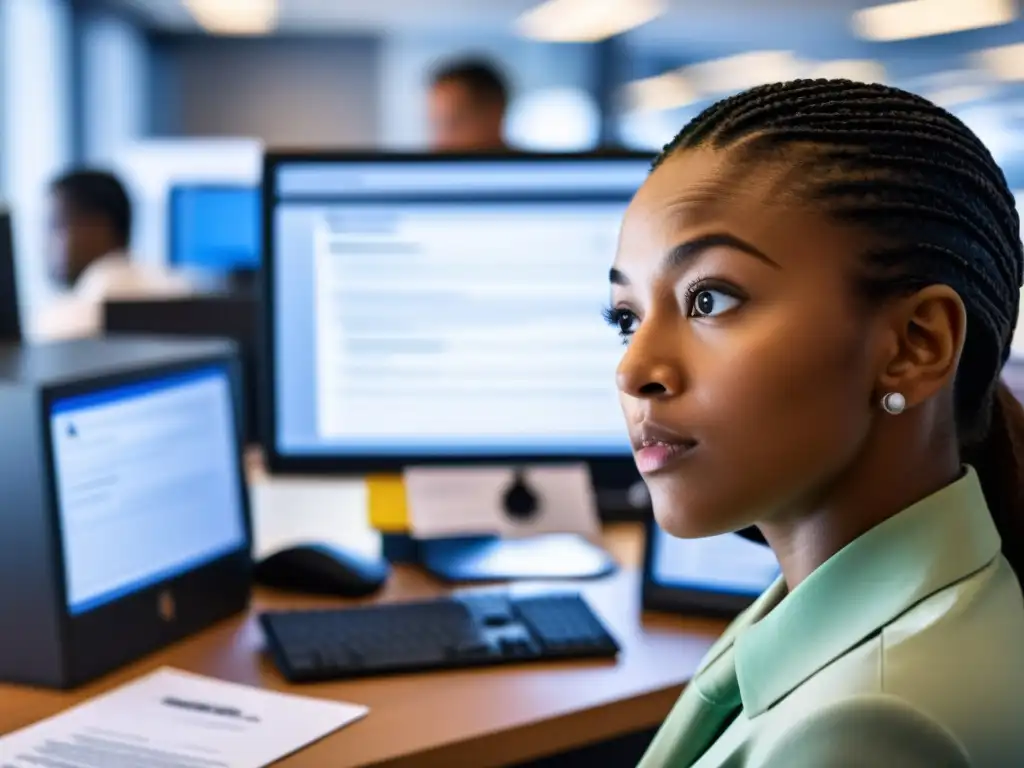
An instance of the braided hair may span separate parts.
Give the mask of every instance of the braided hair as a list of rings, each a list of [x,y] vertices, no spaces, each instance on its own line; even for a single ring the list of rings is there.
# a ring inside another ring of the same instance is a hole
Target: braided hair
[[[740,163],[793,157],[796,182],[791,192],[837,220],[860,229],[874,244],[864,255],[863,276],[858,287],[869,301],[913,292],[930,284],[945,284],[956,290],[964,303],[968,320],[966,336],[954,386],[955,413],[963,460],[974,465],[1003,543],[1003,552],[1024,583],[1024,410],[1000,379],[1017,321],[1024,265],[1018,213],[1004,174],[977,136],[955,116],[921,97],[892,87],[840,80],[798,80],[755,87],[712,105],[687,124],[654,161],[655,168],[675,154],[703,146],[737,151]]]

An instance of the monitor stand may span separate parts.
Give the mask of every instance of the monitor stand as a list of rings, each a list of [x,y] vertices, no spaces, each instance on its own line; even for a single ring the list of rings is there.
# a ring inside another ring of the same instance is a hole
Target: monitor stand
[[[493,535],[425,539],[417,542],[420,564],[431,574],[447,582],[463,583],[519,580],[584,579],[603,577],[615,572],[617,565],[608,552],[579,534],[563,533],[547,533],[515,538],[503,538]],[[529,486],[522,469],[516,469],[513,481],[505,492],[503,499],[504,513],[513,520],[526,523],[536,515],[540,507],[537,493]]]

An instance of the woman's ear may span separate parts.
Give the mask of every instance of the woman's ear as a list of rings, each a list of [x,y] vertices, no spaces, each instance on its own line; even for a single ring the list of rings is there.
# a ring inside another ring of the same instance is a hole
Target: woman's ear
[[[951,287],[935,284],[920,290],[895,302],[885,316],[892,345],[887,350],[878,383],[879,393],[898,392],[904,396],[909,408],[933,396],[953,382],[966,335],[966,314],[962,300]]]

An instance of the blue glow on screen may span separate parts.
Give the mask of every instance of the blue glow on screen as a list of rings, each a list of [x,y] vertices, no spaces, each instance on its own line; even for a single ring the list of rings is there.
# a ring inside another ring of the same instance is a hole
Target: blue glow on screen
[[[169,222],[171,250],[170,260],[175,266],[188,267],[216,272],[228,272],[240,269],[256,269],[261,265],[260,189],[253,187],[180,186],[172,189]]]

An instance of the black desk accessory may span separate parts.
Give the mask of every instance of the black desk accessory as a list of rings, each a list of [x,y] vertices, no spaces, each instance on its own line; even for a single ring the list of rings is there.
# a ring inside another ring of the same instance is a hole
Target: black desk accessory
[[[176,297],[106,301],[103,310],[103,329],[107,335],[143,335],[153,337],[191,337],[205,339],[229,339],[235,342],[241,355],[244,411],[244,437],[246,444],[259,442],[259,397],[256,355],[257,349],[258,301],[254,293],[250,292]]]
[[[236,349],[231,343],[95,339],[36,346],[0,346],[0,612],[0,680],[64,689],[80,685],[247,608],[251,587],[251,531],[236,407],[240,375]]]
[[[311,543],[307,545],[298,545],[281,550],[265,558],[256,565],[255,574],[256,583],[281,590],[352,598],[372,595],[383,587],[391,571],[387,562],[376,558],[361,557],[349,551],[319,543]]]
[[[663,531],[652,517],[646,522],[642,586],[642,605],[644,609],[685,614],[697,614],[733,618],[754,602],[757,598],[781,573],[774,555],[755,529],[701,539],[675,539]]]
[[[518,597],[501,592],[485,592],[432,600],[336,610],[263,613],[260,619],[271,657],[286,679],[294,683],[321,681],[363,676],[562,659],[615,658],[619,645],[579,593],[544,594]]]
[[[19,343],[22,338],[19,295],[16,274],[15,255],[11,217],[7,211],[0,206],[0,343]]]

